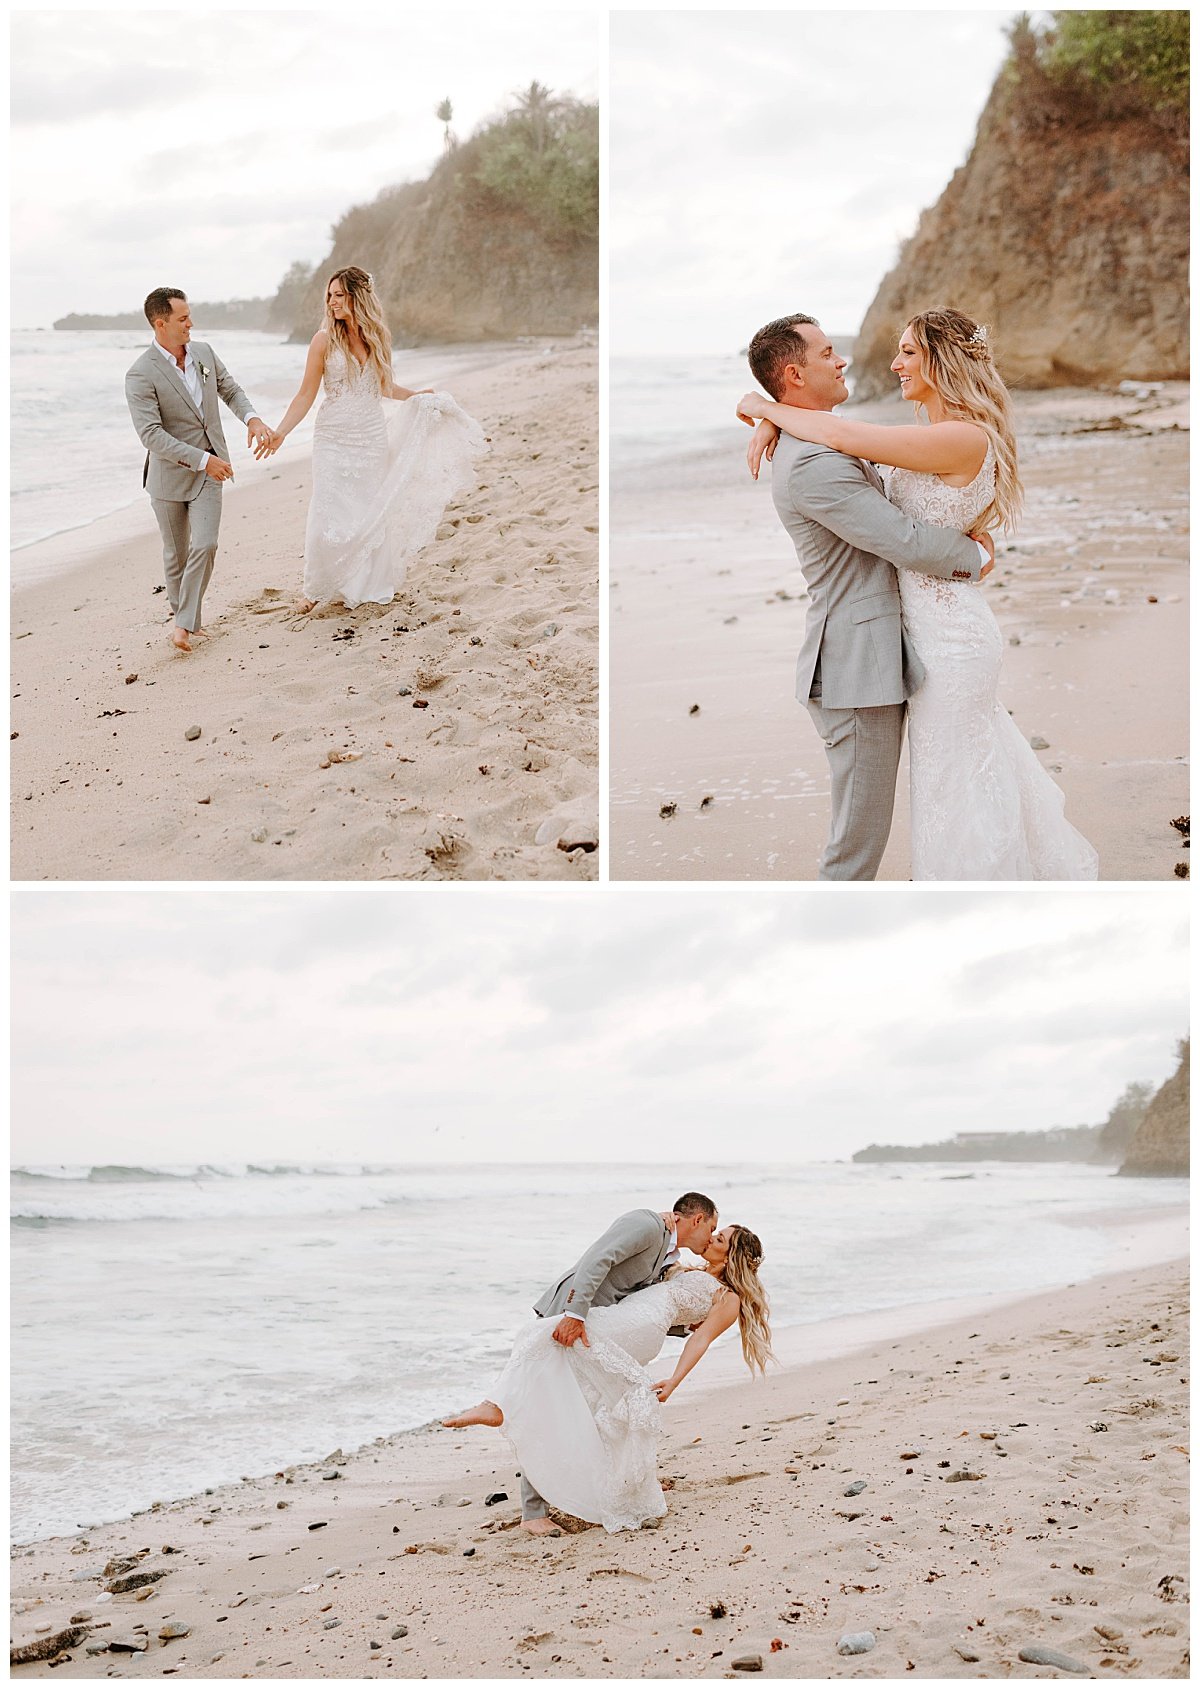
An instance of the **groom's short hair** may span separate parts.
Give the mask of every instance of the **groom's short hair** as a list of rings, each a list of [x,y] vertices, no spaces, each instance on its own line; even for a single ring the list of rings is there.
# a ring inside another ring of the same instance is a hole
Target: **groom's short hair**
[[[187,296],[182,290],[172,287],[160,287],[151,291],[144,303],[145,316],[152,327],[159,321],[170,318],[172,313],[172,301],[178,299],[187,303]]]
[[[702,1217],[716,1220],[717,1208],[711,1199],[701,1193],[687,1192],[673,1203],[673,1212],[684,1217]]]
[[[750,367],[755,380],[775,399],[780,399],[783,389],[783,371],[789,362],[803,368],[806,363],[807,352],[803,335],[798,332],[800,325],[815,325],[818,319],[802,313],[795,314],[773,321],[757,331],[750,344],[748,355]]]

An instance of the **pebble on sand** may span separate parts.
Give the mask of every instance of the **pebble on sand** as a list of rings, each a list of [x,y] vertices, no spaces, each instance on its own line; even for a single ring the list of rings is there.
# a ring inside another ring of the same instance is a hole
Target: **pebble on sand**
[[[863,1632],[853,1633],[846,1632],[840,1637],[835,1649],[839,1655],[848,1656],[869,1652],[876,1646],[876,1639],[874,1633],[868,1630]]]
[[[1025,1663],[1047,1666],[1074,1673],[1087,1675],[1091,1673],[1089,1667],[1054,1649],[1038,1644],[1032,1644],[1019,1650],[1018,1658]]]
[[[201,726],[194,725],[187,728],[184,733],[185,740],[190,741],[194,741],[199,739],[202,731]]]
[[[760,1672],[763,1668],[763,1662],[760,1654],[750,1654],[736,1657],[732,1662],[732,1670],[742,1672]]]

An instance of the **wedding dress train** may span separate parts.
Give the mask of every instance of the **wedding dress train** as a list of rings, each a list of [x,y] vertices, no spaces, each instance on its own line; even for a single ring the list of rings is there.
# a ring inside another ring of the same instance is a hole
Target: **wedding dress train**
[[[997,697],[1003,642],[995,617],[976,583],[945,580],[907,568],[898,571],[904,626],[927,674],[908,704],[913,880],[1092,880],[1098,877],[1098,855],[1088,841],[1065,819],[1063,795]],[[983,466],[968,487],[953,488],[933,474],[893,468],[884,471],[889,499],[905,513],[926,522],[967,532],[994,498],[995,456],[990,443]]]
[[[409,561],[432,540],[447,503],[472,480],[476,463],[488,448],[481,428],[447,393],[417,394],[402,402],[383,399],[374,367],[362,367],[340,347],[330,345],[323,375],[323,400],[314,425],[312,461],[313,488],[304,544],[304,592],[313,602],[341,601],[350,609],[364,602],[389,604],[404,581]]]
[[[616,1531],[634,1529],[667,1513],[657,1474],[657,1446],[661,1411],[646,1366],[656,1357],[671,1326],[697,1324],[709,1314],[720,1281],[701,1270],[684,1271],[589,1314],[586,1323],[590,1347],[577,1343],[568,1348],[552,1341],[556,1318],[536,1319],[518,1333],[510,1359],[489,1396],[504,1410],[504,1431],[514,1448],[524,1476],[555,1509]]]

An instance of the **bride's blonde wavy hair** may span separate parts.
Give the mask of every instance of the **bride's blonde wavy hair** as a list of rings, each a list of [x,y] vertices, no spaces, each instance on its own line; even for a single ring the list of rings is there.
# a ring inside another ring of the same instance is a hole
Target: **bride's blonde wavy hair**
[[[767,1362],[775,1359],[770,1346],[769,1303],[765,1290],[758,1277],[758,1270],[763,1258],[763,1247],[757,1235],[745,1227],[735,1224],[731,1226],[727,1258],[722,1271],[723,1281],[739,1298],[738,1322],[743,1356],[752,1373],[757,1370],[765,1374]],[[664,1276],[670,1277],[677,1271],[705,1270],[675,1266]]]
[[[1018,472],[1014,417],[1009,393],[993,361],[988,331],[956,308],[940,308],[919,313],[910,320],[907,328],[922,355],[922,375],[941,397],[948,415],[973,422],[984,429],[995,453],[996,481],[993,501],[974,525],[980,532],[999,526],[1011,532],[1021,509],[1023,494]]]
[[[389,393],[392,380],[392,342],[370,274],[359,267],[351,265],[333,273],[326,283],[324,326],[332,344],[340,346],[347,357],[352,357],[346,325],[334,318],[329,308],[329,288],[335,280],[340,283],[350,305],[355,325],[368,351],[367,364],[374,369],[385,395]]]

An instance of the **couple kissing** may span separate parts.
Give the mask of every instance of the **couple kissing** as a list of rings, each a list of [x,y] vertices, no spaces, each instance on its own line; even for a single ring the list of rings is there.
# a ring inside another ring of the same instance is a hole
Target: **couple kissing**
[[[668,1212],[640,1209],[621,1215],[535,1303],[533,1319],[517,1333],[511,1356],[487,1400],[442,1422],[448,1428],[482,1425],[504,1430],[521,1464],[522,1526],[533,1534],[558,1534],[548,1508],[614,1531],[636,1529],[665,1515],[667,1508],[656,1470],[661,1408],[719,1335],[738,1322],[744,1359],[753,1374],[771,1359],[767,1296],[757,1274],[764,1254],[758,1236],[739,1224],[718,1229],[718,1209],[708,1196],[687,1191]],[[687,1338],[671,1376],[655,1382],[648,1370],[669,1334]],[[682,1250],[697,1258],[695,1265],[684,1265]]]

